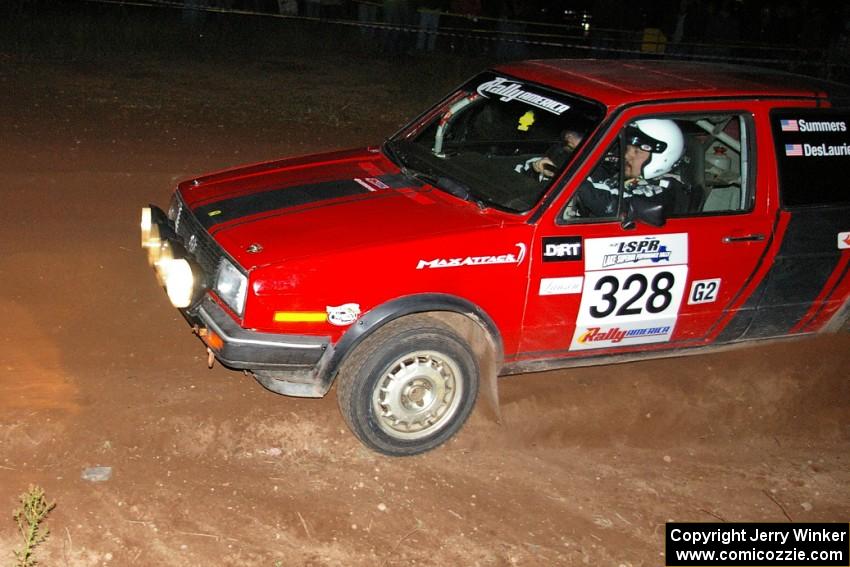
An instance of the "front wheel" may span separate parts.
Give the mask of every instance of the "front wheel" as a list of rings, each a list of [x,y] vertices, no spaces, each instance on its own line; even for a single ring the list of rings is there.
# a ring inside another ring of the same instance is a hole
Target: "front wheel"
[[[341,368],[337,392],[340,410],[349,427],[364,444],[381,453],[397,456],[418,454],[436,447],[446,441],[459,430],[470,414],[477,396],[479,380],[478,363],[468,344],[449,327],[438,320],[427,316],[412,316],[389,323],[358,346]]]

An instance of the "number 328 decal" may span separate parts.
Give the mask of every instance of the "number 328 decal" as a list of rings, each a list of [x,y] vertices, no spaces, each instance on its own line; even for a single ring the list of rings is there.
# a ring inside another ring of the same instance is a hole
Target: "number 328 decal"
[[[586,252],[584,286],[571,349],[578,350],[624,346],[668,341],[674,330],[685,287],[688,272],[687,245],[687,234],[673,234],[646,237],[589,239],[585,242]]]

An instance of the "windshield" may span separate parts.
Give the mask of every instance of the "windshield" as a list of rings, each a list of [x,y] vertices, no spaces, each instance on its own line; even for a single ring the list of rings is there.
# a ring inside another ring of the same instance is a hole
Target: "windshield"
[[[532,208],[571,160],[575,152],[602,119],[605,111],[601,106],[560,92],[488,72],[473,79],[441,105],[388,141],[385,147],[388,154],[404,171],[456,196],[508,211],[523,212]]]

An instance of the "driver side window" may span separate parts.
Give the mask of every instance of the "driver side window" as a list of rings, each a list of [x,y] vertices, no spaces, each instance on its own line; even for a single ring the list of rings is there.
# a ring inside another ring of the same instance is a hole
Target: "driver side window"
[[[660,116],[635,120],[622,129],[617,143],[613,144],[588,179],[584,180],[567,204],[560,217],[562,222],[623,218],[635,209],[659,208],[662,220],[668,218],[738,213],[750,210],[753,199],[750,178],[749,154],[750,134],[749,121],[745,114],[716,113],[712,114]]]
[[[620,142],[618,138],[608,149],[601,160],[594,168],[590,176],[583,180],[577,191],[568,203],[562,215],[563,219],[567,221],[576,220],[608,220],[617,218],[619,205],[620,167],[621,157]]]

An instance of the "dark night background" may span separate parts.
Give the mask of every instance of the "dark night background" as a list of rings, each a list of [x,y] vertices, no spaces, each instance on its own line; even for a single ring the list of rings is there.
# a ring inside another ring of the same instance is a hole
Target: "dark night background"
[[[469,77],[495,62],[530,57],[670,57],[767,66],[849,82],[847,10],[826,12],[819,3],[672,1],[629,5],[611,0],[557,5],[551,2],[364,2],[272,0],[113,1],[0,0],[0,314],[0,517],[0,564],[7,565],[22,544],[11,514],[28,485],[40,486],[57,505],[46,520],[51,536],[35,550],[38,564],[68,566],[487,566],[662,565],[665,521],[846,522],[850,515],[849,333],[674,358],[531,374],[500,382],[502,426],[477,410],[459,436],[440,450],[410,459],[385,459],[364,448],[346,428],[333,394],[319,400],[278,397],[240,373],[207,364],[207,354],[158,285],[139,244],[139,208],[151,203],[166,207],[178,181],[242,164],[376,144]],[[80,475],[91,466],[112,466],[112,480],[92,485]],[[360,274],[340,271],[339,284]]]
[[[478,58],[490,62],[536,57],[669,57],[729,62],[772,67],[846,82],[850,73],[850,4],[831,9],[825,3],[754,0],[671,0],[630,4],[609,0],[562,1],[476,0],[387,0],[374,2],[335,0],[212,0],[105,2],[76,0],[15,0],[5,3],[0,46],[6,54],[75,59],[97,58],[166,50],[170,57],[186,54],[194,58],[262,57],[286,49],[296,49],[300,39],[308,44],[304,57],[321,51],[390,58]]]

